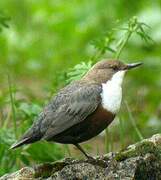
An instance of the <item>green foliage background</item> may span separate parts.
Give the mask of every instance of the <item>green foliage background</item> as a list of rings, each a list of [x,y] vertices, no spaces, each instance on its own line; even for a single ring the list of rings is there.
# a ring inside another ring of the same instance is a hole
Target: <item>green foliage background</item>
[[[119,117],[106,132],[105,144],[105,150],[117,150],[137,141],[144,137],[148,137],[153,134],[161,132],[161,45],[161,1],[143,0],[137,1],[115,0],[111,1],[107,0],[95,0],[91,1],[83,0],[38,0],[0,0],[0,66],[0,103],[0,175],[17,169],[25,165],[30,165],[41,162],[52,161],[63,158],[65,154],[70,154],[69,148],[55,144],[51,144],[43,142],[29,146],[24,147],[15,151],[9,150],[9,146],[29,127],[43,106],[56,91],[70,81],[71,75],[78,76],[80,70],[84,72],[96,61],[103,58],[114,58],[117,53],[116,42],[124,36],[124,32],[121,28],[126,26],[126,24],[132,16],[137,16],[140,22],[145,23],[152,28],[145,27],[146,32],[155,42],[147,42],[135,34],[131,36],[121,53],[120,58],[125,63],[140,61],[144,62],[144,66],[136,71],[131,71],[126,77],[124,85],[124,100]],[[113,42],[106,48],[108,38]],[[77,65],[74,69],[70,69]]]

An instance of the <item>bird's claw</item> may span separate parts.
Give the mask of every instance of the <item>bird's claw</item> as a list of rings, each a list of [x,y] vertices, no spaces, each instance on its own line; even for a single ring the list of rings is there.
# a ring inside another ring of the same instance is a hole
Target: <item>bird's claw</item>
[[[93,157],[89,156],[86,158],[88,158],[87,161],[88,163],[96,165],[94,164],[96,164],[103,167],[107,167],[108,165],[106,161],[102,159],[97,159]]]

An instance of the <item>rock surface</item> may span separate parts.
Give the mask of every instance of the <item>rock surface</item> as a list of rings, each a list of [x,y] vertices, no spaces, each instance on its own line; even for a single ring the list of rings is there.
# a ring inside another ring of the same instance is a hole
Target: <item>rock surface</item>
[[[95,160],[76,160],[67,158],[63,160],[48,164],[38,165],[32,168],[30,167],[26,167],[16,172],[11,174],[7,174],[0,178],[0,180],[20,180],[41,179],[45,179],[50,180],[54,179],[59,180],[63,179],[64,180],[70,180],[68,179],[74,180],[81,179],[85,180],[89,179],[108,180],[121,180],[119,179],[126,180],[161,180],[161,134],[157,134],[148,139],[145,139],[133,145],[131,145],[124,150],[117,153],[110,153],[105,155],[101,157],[96,157]]]

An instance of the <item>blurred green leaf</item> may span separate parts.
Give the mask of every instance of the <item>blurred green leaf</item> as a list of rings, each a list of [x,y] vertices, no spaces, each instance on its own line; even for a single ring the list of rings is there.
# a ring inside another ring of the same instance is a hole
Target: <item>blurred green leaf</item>
[[[2,12],[1,10],[0,13],[0,31],[2,31],[3,26],[5,28],[9,28],[9,22],[10,18],[8,17],[3,13]]]
[[[59,159],[63,158],[63,152],[60,146],[59,145],[45,142],[38,142],[40,143],[36,143],[31,146],[27,149],[28,154],[29,152],[29,157],[38,162],[51,162],[56,160]]]
[[[0,144],[3,145],[7,146],[9,149],[9,146],[15,142],[16,138],[15,137],[12,129],[0,129]]]
[[[31,104],[30,104],[23,102],[24,103],[20,103],[19,108],[19,110],[23,112],[28,116],[31,117],[29,116],[33,116],[38,115],[39,112],[40,114],[41,108],[38,104],[33,104],[35,103]]]
[[[88,70],[92,67],[92,61],[90,61],[86,63],[84,62],[80,62],[82,63],[75,65],[72,69],[71,68],[67,74],[67,83],[70,83],[71,81],[78,80],[84,75],[86,74]]]

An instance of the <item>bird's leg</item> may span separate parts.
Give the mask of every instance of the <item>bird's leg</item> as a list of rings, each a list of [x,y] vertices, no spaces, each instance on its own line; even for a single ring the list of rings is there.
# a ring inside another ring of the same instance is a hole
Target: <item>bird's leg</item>
[[[96,164],[101,166],[102,167],[107,167],[107,162],[103,160],[96,159],[88,155],[79,144],[74,144],[87,158],[87,162],[88,162],[95,165]]]
[[[73,144],[87,157],[87,159],[94,159],[92,157],[87,154],[79,144]]]

